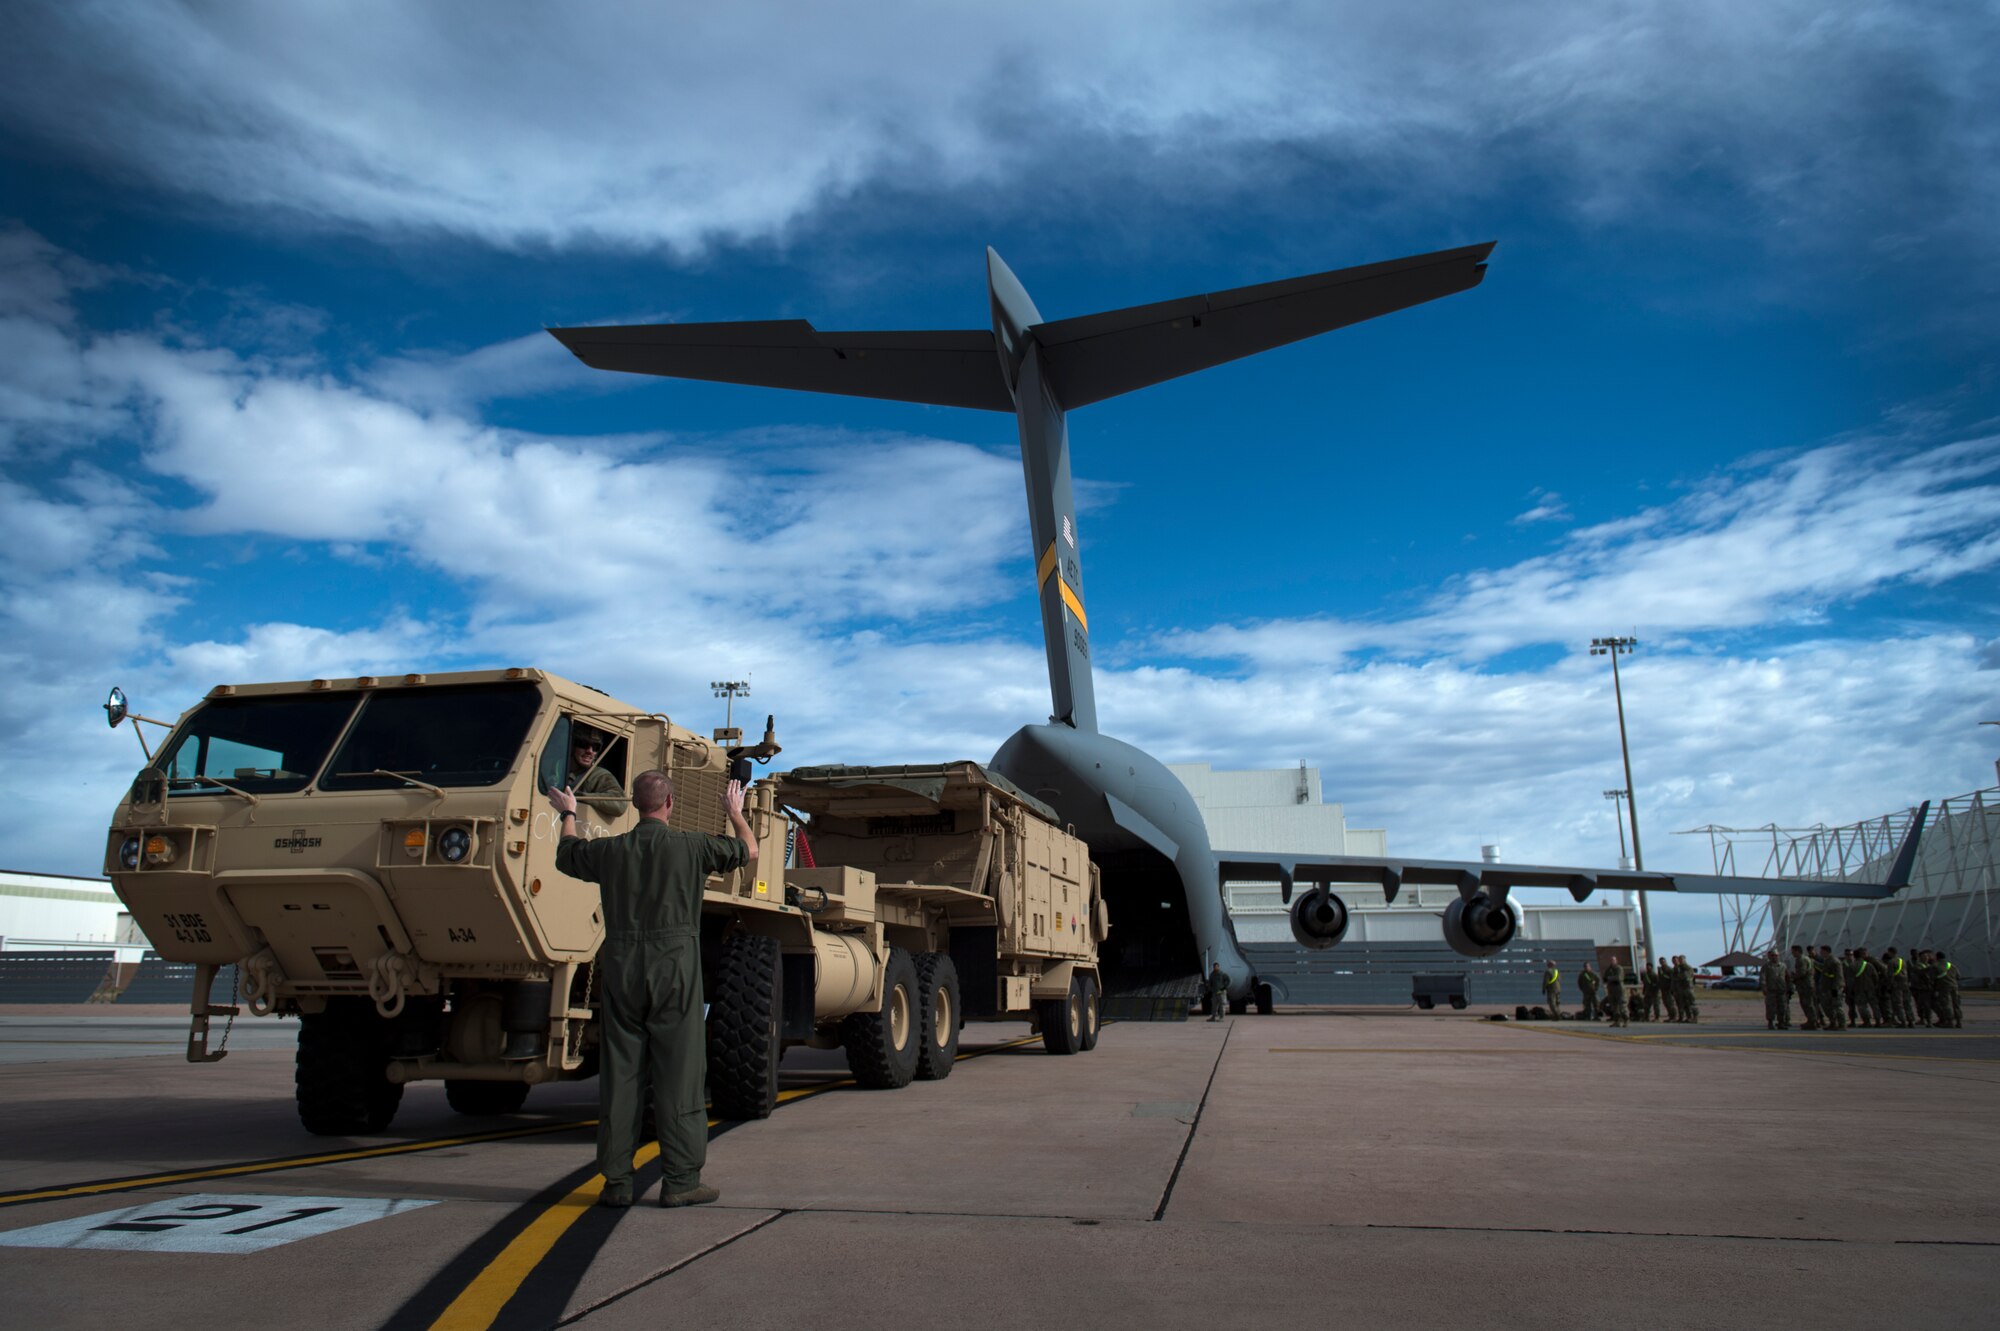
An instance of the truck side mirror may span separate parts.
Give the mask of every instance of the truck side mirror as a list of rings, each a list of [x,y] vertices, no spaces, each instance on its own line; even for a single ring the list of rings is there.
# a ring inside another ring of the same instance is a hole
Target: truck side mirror
[[[114,687],[110,690],[107,700],[103,705],[107,714],[109,726],[115,729],[129,713],[128,704],[125,696],[120,688]]]

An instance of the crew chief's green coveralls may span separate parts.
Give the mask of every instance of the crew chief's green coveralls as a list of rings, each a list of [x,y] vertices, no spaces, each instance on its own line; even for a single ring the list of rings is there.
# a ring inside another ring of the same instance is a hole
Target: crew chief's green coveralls
[[[705,1040],[699,936],[701,898],[706,877],[744,865],[748,851],[741,840],[678,830],[656,820],[645,820],[624,834],[594,839],[566,836],[557,847],[556,866],[564,874],[600,885],[607,936],[599,953],[600,1031],[598,1167],[608,1183],[630,1182],[643,1108],[643,1087],[650,1066],[662,1157],[663,1193],[687,1191],[699,1184],[706,1154]]]

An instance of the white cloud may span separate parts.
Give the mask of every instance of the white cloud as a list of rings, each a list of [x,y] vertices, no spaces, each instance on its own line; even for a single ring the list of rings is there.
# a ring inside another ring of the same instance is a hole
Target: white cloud
[[[1533,506],[1514,517],[1511,521],[1513,525],[1527,525],[1540,522],[1567,521],[1571,516],[1568,508],[1561,495],[1555,491],[1536,488],[1530,496],[1534,501]]]
[[[1002,28],[982,5],[888,3],[850,11],[803,3],[740,7],[331,4],[196,8],[107,0],[92,5],[14,5],[0,34],[0,117],[112,172],[234,208],[279,211],[302,224],[476,236],[503,245],[595,243],[696,251],[715,239],[777,238],[814,209],[881,184],[929,192],[980,187],[997,201],[1135,180],[1200,191],[1262,187],[1303,160],[1332,164],[1349,209],[1384,195],[1448,203],[1523,179],[1589,222],[1677,214],[1687,226],[1707,225],[1689,180],[1747,200],[1767,238],[1817,251],[1861,238],[1864,262],[1888,262],[1944,233],[1991,253],[1983,226],[1998,200],[1990,116],[1996,20],[1987,6],[1632,1],[1588,7],[1548,3],[1440,11],[1364,3],[1219,5],[1153,0],[1017,8]]]
[[[588,368],[544,330],[456,355],[418,354],[388,359],[361,372],[361,383],[381,395],[423,410],[468,415],[487,401],[556,392],[611,392],[639,382],[634,376],[608,374]]]
[[[1281,665],[1332,662],[1372,647],[1400,654],[1442,653],[1477,661],[1527,644],[1570,643],[1640,625],[1652,636],[1818,623],[1827,608],[1896,585],[1933,584],[2000,564],[2000,434],[1939,444],[1876,440],[1829,445],[1719,474],[1676,502],[1570,534],[1555,553],[1461,577],[1413,616],[1366,621],[1314,620],[1218,627],[1167,635],[1163,645],[1179,656]]]

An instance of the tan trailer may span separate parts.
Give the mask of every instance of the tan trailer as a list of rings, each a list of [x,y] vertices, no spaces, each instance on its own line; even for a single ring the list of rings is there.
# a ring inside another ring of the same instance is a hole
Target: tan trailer
[[[197,965],[188,1059],[211,1062],[209,1019],[238,1011],[299,1013],[298,1110],[309,1131],[346,1135],[386,1128],[408,1082],[442,1079],[452,1106],[473,1115],[516,1111],[533,1084],[595,1075],[597,1037],[594,959],[604,934],[597,887],[558,873],[549,785],[579,780],[581,833],[601,837],[632,827],[631,777],[663,769],[675,778],[674,826],[726,833],[719,795],[733,773],[747,781],[780,750],[768,726],[761,744],[730,746],[541,670],[518,669],[219,686],[177,721],[119,805],[107,838],[105,872],[161,955]],[[928,768],[819,769],[750,782],[746,813],[761,850],[757,868],[711,877],[705,889],[703,940],[711,1100],[724,1117],[763,1117],[775,1106],[779,1057],[790,1044],[843,1047],[858,1082],[877,1088],[948,1075],[967,1017],[1034,1019],[1054,1053],[1090,1049],[1097,1036],[1097,947],[1109,926],[1087,849],[1040,804],[969,762]],[[587,727],[604,740],[589,775],[572,770],[572,738]],[[241,998],[211,1006],[212,977],[235,962]]]

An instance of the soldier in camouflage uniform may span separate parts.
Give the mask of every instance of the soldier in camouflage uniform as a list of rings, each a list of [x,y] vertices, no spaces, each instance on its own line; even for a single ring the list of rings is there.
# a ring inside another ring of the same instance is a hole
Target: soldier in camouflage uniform
[[[1541,983],[1548,1015],[1550,1020],[1561,1020],[1560,993],[1560,973],[1552,959],[1547,964]]]
[[[1892,1023],[1899,1028],[1912,1028],[1915,1024],[1911,985],[1911,967],[1894,946],[1886,948],[1880,963],[1884,974],[1887,1015]]]
[[[1608,963],[1603,976],[1606,990],[1606,1007],[1612,1027],[1627,1027],[1630,1021],[1624,970],[1618,961],[1614,959]]]
[[[1845,1008],[1845,973],[1838,958],[1834,956],[1830,945],[1822,944],[1816,962],[1816,985],[1822,1025],[1831,1030],[1843,1030],[1847,1028]]]
[[[1857,947],[1854,951],[1854,969],[1852,982],[1856,990],[1855,998],[1862,1025],[1866,1027],[1880,1027],[1885,1025],[1881,1001],[1881,983],[1883,973],[1879,962],[1869,956],[1865,947]]]
[[[1815,980],[1815,969],[1810,952],[1799,944],[1793,944],[1791,948],[1790,979],[1801,1009],[1803,1029],[1816,1030],[1820,1028]]]
[[[1760,972],[1760,985],[1764,998],[1767,1023],[1767,1029],[1790,1029],[1789,996],[1790,987],[1787,973],[1781,964],[1775,948],[1766,953]]]
[[[1651,1021],[1660,1019],[1662,1011],[1662,1000],[1658,973],[1650,960],[1645,963],[1640,974],[1641,996],[1644,1006],[1644,1019]]]
[[[1931,951],[1920,948],[1915,954],[1912,970],[1912,997],[1919,1025],[1926,1028],[1932,1026],[1934,1021],[1934,1000],[1935,976]]]
[[[1595,1021],[1599,1019],[1598,997],[1599,977],[1586,960],[1581,970],[1577,981],[1581,996],[1581,1019],[1587,1021]]]
[[[1846,1024],[1851,1028],[1859,1025],[1858,996],[1855,983],[1854,951],[1850,948],[1842,951],[1839,959],[1843,980],[1843,993],[1846,1011]]]
[[[1958,972],[1942,951],[1933,954],[1935,978],[1934,1003],[1939,1027],[1962,1028],[1963,1023]]]
[[[1676,997],[1681,1010],[1681,1021],[1687,1024],[1697,1024],[1699,1017],[1699,1008],[1696,1000],[1695,977],[1694,970],[1683,955],[1676,955],[1675,960]]]
[[[1674,968],[1666,957],[1661,957],[1659,961],[1658,978],[1665,1022],[1680,1022],[1680,1014]]]

